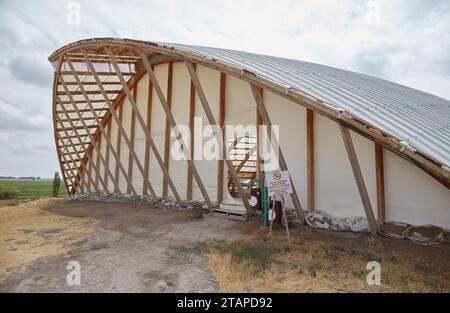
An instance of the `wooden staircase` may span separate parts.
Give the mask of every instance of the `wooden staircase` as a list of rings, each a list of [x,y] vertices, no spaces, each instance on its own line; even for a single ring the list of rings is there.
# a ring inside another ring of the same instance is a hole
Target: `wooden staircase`
[[[250,184],[252,180],[256,179],[257,161],[256,148],[257,150],[256,136],[247,136],[241,137],[235,139],[229,143],[229,153],[236,171],[238,177],[246,193],[250,195]],[[228,173],[228,187],[230,194],[234,197],[239,197],[239,193],[230,175]]]

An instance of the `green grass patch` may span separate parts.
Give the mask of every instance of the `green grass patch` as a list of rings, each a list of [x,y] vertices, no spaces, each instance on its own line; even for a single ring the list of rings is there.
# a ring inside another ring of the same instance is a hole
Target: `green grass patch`
[[[338,260],[340,253],[345,251],[344,247],[338,244],[325,244],[320,247],[327,253],[327,255],[331,260],[336,261]]]
[[[18,196],[21,197],[47,196],[52,196],[52,180],[39,180],[35,181],[22,179],[12,179],[10,180],[0,180],[0,189],[3,188],[7,189],[10,188],[16,188],[18,191]],[[59,195],[67,195],[67,191],[62,181],[59,192]]]
[[[209,252],[227,254],[231,255],[232,259],[237,262],[246,261],[252,263],[257,271],[261,271],[267,269],[273,262],[278,254],[288,251],[284,244],[267,241],[250,241],[248,242],[227,242],[211,244],[208,248]]]

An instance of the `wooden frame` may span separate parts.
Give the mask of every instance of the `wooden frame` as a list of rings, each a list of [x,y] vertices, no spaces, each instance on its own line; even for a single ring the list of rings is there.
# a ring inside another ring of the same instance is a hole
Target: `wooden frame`
[[[195,54],[176,49],[168,48],[156,45],[154,47],[146,44],[130,41],[127,53],[135,53],[138,48],[144,54],[160,52],[164,54],[161,62],[179,62],[185,60],[193,65],[197,63],[216,70],[220,71],[221,78],[229,75],[240,79],[297,103],[307,108],[307,173],[308,211],[315,211],[314,186],[314,127],[313,116],[315,112],[339,123],[341,127],[345,127],[347,132],[351,130],[366,137],[375,143],[375,156],[377,195],[377,221],[379,225],[385,221],[385,198],[383,149],[386,148],[424,170],[448,188],[449,184],[448,168],[428,158],[419,151],[415,151],[410,147],[360,120],[348,112],[343,112],[307,95],[302,94],[298,91],[267,80],[254,73],[248,72],[223,63],[219,60],[211,60]],[[110,149],[106,149],[106,163],[103,175],[98,174],[101,164],[99,151],[96,158],[92,158],[92,149],[101,149],[105,143],[99,128],[95,134],[90,133],[99,126],[97,124],[84,127],[80,125],[81,121],[98,121],[91,116],[78,119],[54,117],[55,138],[62,174],[67,186],[71,186],[70,191],[72,193],[83,189],[88,184],[98,189],[102,179],[105,185],[104,189],[108,191],[108,181],[109,155]],[[367,215],[367,198],[361,188],[366,188],[362,176],[355,167],[353,160],[357,161],[350,135],[346,138],[341,130],[344,141],[361,198]],[[75,110],[66,109],[66,113],[86,113],[91,112],[82,105],[76,108],[77,103],[87,103],[77,98],[68,101],[65,97],[62,102],[60,98],[57,105],[71,104]],[[142,67],[139,61],[142,57],[134,56],[134,60],[118,60],[130,64],[130,72],[123,72],[123,77],[130,77],[134,80],[139,74],[131,70],[131,66]],[[144,171],[148,175],[150,151],[147,144]],[[187,168],[191,173],[188,177],[188,191],[190,178],[190,193],[192,199],[192,181],[193,175],[191,165]],[[108,110],[108,108],[94,108],[104,126],[106,119],[98,112]],[[54,97],[66,95],[58,87],[57,81],[54,90]],[[100,60],[94,61],[112,65],[109,56],[102,56]],[[86,95],[102,95],[106,98],[105,93],[100,90],[94,91],[89,90]],[[107,92],[109,98],[113,94],[120,98],[124,91],[115,91]],[[223,180],[219,180],[220,171],[218,171],[217,194],[220,201],[219,190],[224,190],[219,185]],[[191,81],[194,107],[192,119],[195,113],[195,86]],[[123,82],[103,82],[103,85],[120,86]],[[121,52],[114,48],[125,44],[123,43],[112,43],[116,55]],[[112,76],[117,74],[108,72],[97,72],[101,76]],[[107,103],[106,99],[102,100],[93,99],[90,103]],[[256,119],[257,125],[263,120],[257,110]],[[69,76],[70,71],[60,71],[61,67],[55,72]],[[55,99],[54,104],[54,116],[63,113],[57,110]],[[170,165],[166,161],[166,153],[164,153],[164,167],[168,170]],[[84,82],[81,84],[96,86],[98,82]],[[74,95],[84,95],[82,91],[78,90],[70,93]],[[69,86],[75,86],[79,83],[71,81],[65,83]],[[102,50],[102,44],[95,43],[97,51]],[[222,116],[218,117],[219,126],[223,127]],[[135,159],[129,157],[128,169]],[[147,113],[146,127],[149,128],[150,121]],[[91,142],[85,142],[80,138],[90,138]],[[127,186],[132,184],[132,176],[127,182]],[[76,62],[82,62],[84,54],[80,53],[81,58]],[[133,165],[126,175],[131,176]],[[86,153],[80,158],[80,153],[83,149]],[[167,183],[163,183],[166,187],[164,192],[167,196]],[[93,60],[96,52],[90,51]],[[93,75],[90,71],[85,71],[84,74]],[[78,143],[68,141],[77,138]],[[74,125],[66,126],[71,120]],[[144,179],[144,186],[150,181]],[[166,132],[168,118],[166,112]],[[106,123],[107,127],[111,128],[111,123]],[[168,95],[167,102],[171,102]],[[116,101],[112,97],[109,101]],[[370,211],[372,208],[369,200]],[[85,117],[88,114],[80,114]],[[65,132],[65,138],[61,132]],[[133,137],[130,143],[134,143]],[[129,88],[134,92],[134,88]],[[75,154],[72,150],[77,152],[74,158]],[[351,155],[353,149],[354,156]],[[144,192],[148,192],[148,187]],[[371,229],[373,234],[373,225]]]
[[[83,40],[64,46],[53,53],[48,59],[53,62],[60,56],[65,53],[71,53],[75,50],[81,47],[98,47],[107,44],[114,47],[119,48],[134,57],[134,49],[147,53],[157,53],[166,55],[168,59],[175,58],[201,64],[206,67],[211,68],[256,85],[310,109],[328,118],[341,124],[363,136],[364,136],[388,149],[397,155],[405,159],[419,167],[448,188],[450,188],[450,172],[448,168],[435,160],[405,144],[401,140],[379,130],[365,123],[348,112],[344,112],[339,108],[328,105],[319,99],[312,97],[293,88],[289,88],[274,81],[268,80],[260,76],[214,58],[206,58],[201,54],[154,43],[134,40],[109,38],[91,39]]]

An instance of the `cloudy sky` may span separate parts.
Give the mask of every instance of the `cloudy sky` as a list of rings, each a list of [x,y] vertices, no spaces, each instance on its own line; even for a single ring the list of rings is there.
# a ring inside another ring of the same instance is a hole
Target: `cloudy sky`
[[[218,0],[138,1],[134,0],[94,1],[78,1],[80,9],[80,24],[73,25],[73,1],[56,0],[0,1],[0,175],[50,177],[54,171],[59,169],[54,146],[51,116],[51,91],[53,69],[46,59],[54,50],[65,44],[84,38],[109,36],[193,44],[228,48],[305,60],[356,71],[397,82],[450,99],[450,0],[356,0],[272,1]]]

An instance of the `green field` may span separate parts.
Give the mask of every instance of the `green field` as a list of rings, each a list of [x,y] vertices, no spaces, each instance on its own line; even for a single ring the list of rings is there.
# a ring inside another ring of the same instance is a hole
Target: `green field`
[[[47,196],[52,196],[52,180],[39,180],[35,181],[23,179],[16,179],[6,180],[0,179],[0,186],[8,186],[15,187],[20,191],[19,197]],[[59,195],[68,195],[66,190],[63,182],[61,180],[61,187],[60,185]]]

